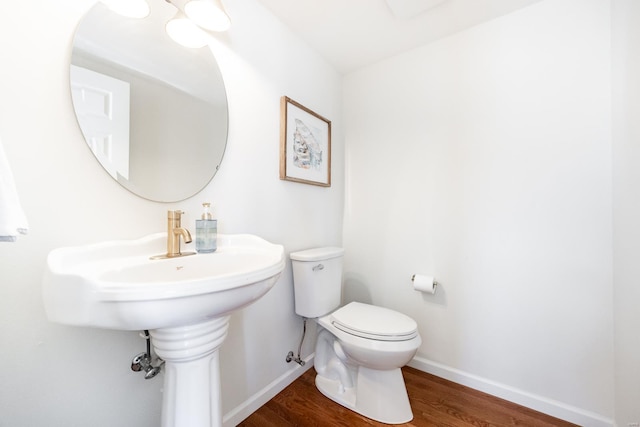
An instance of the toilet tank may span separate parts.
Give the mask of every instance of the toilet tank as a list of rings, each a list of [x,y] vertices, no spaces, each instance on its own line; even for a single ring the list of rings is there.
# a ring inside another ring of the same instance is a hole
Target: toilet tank
[[[342,277],[342,264],[344,249],[336,247],[323,247],[294,252],[289,255],[292,261],[295,302],[295,310],[298,315],[308,318],[316,318],[329,313],[339,307],[341,303]]]

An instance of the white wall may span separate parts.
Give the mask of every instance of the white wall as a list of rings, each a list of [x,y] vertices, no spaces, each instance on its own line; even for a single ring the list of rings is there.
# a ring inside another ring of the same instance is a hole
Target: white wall
[[[610,425],[614,412],[619,427],[638,422],[640,338],[638,311],[638,188],[638,86],[640,37],[637,27],[640,11],[634,0],[612,0],[613,52],[610,48],[609,0],[546,0],[528,8],[347,76],[344,96],[348,168],[344,222],[347,298],[369,301],[401,310],[417,319],[424,341],[415,363],[420,367],[587,425]],[[230,144],[220,172],[204,192],[180,204],[154,204],[125,192],[97,167],[76,125],[69,96],[67,70],[73,29],[94,0],[74,0],[61,4],[38,0],[0,3],[0,131],[31,226],[31,233],[14,244],[0,244],[0,426],[67,426],[159,425],[162,380],[146,381],[129,371],[128,362],[145,344],[133,333],[63,327],[46,322],[42,306],[40,280],[47,252],[56,247],[116,238],[133,238],[164,229],[166,209],[186,209],[191,221],[202,200],[213,201],[222,232],[251,232],[285,245],[288,252],[316,245],[340,244],[344,172],[340,77],[253,0],[226,2],[235,25],[213,48],[222,68],[230,103]],[[232,317],[230,335],[222,350],[224,411],[239,418],[248,400],[270,384],[300,372],[283,361],[286,352],[297,348],[301,324],[294,314],[290,269],[264,299]],[[288,95],[334,121],[333,186],[328,189],[278,181],[279,96]],[[408,286],[411,273],[435,274],[442,285],[435,298],[414,293]],[[613,126],[609,123],[611,92],[613,96]]]
[[[614,229],[615,337],[616,419],[619,426],[627,426],[640,421],[640,320],[638,307],[640,300],[640,287],[637,282],[640,275],[640,205],[640,143],[640,86],[639,82],[640,68],[640,3],[634,0],[614,0],[612,10],[614,59],[613,64],[613,118],[614,130],[613,147]]]
[[[610,2],[601,0],[547,0],[453,36],[355,72],[345,77],[344,94],[346,161],[346,199],[344,227],[346,298],[372,302],[402,311],[417,320],[423,340],[415,365],[584,425],[610,425],[614,410],[613,355],[612,211],[610,43]],[[418,294],[409,287],[412,273],[434,274],[442,285],[435,296]]]
[[[0,426],[159,426],[162,379],[147,381],[129,370],[130,359],[145,348],[137,333],[85,329],[53,325],[46,320],[41,300],[41,277],[47,253],[55,247],[113,239],[135,238],[165,229],[167,209],[186,209],[186,223],[193,223],[202,201],[212,201],[221,233],[253,233],[285,246],[287,252],[318,245],[341,244],[344,169],[341,112],[341,77],[254,0],[235,0],[227,5],[234,27],[213,46],[227,87],[230,111],[229,145],[219,174],[202,193],[180,204],[160,204],[139,199],[117,185],[99,166],[84,143],[72,109],[67,78],[73,30],[93,0],[77,0],[60,3],[38,0],[27,2],[0,2],[0,59],[0,133],[31,228],[30,234],[17,242],[0,246]],[[272,382],[300,371],[284,362],[287,351],[297,349],[302,323],[294,314],[290,266],[275,287],[258,303],[232,316],[229,337],[222,349],[223,410],[228,414]],[[333,121],[333,186],[324,188],[282,181],[278,177],[279,145],[279,98],[285,94]]]

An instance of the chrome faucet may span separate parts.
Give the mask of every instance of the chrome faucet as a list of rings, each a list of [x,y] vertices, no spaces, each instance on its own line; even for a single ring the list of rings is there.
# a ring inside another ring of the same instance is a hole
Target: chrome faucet
[[[189,231],[181,226],[181,217],[184,212],[180,210],[170,211],[169,209],[167,217],[167,253],[165,254],[153,256],[150,258],[155,259],[171,258],[192,255],[196,252],[181,252],[180,247],[180,242],[181,236],[185,243],[189,243],[193,241]]]

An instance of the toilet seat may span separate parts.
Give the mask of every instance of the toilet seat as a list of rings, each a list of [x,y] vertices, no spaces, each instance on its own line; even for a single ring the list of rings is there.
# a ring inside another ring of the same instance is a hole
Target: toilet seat
[[[413,339],[418,335],[417,324],[413,319],[403,314],[390,309],[357,302],[352,302],[335,311],[330,315],[331,323],[335,328],[352,335],[367,339],[382,341],[404,341]]]

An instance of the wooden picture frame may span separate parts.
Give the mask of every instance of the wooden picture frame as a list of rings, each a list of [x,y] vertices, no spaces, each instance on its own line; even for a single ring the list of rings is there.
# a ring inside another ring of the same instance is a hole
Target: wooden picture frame
[[[286,96],[282,96],[281,100],[280,147],[280,179],[302,183],[327,187],[331,187],[331,121],[330,121]]]

